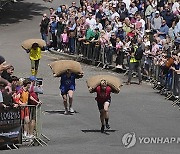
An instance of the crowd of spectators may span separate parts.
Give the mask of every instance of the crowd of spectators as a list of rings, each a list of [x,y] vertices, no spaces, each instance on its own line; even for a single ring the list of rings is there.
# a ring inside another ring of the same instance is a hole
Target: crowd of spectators
[[[10,64],[8,64],[3,56],[0,56],[0,111],[7,111],[12,109],[13,108],[19,108],[21,111],[21,117],[23,124],[23,137],[25,138],[29,138],[29,139],[34,137],[33,132],[34,134],[35,122],[35,106],[41,104],[41,102],[38,98],[38,90],[36,90],[39,85],[36,85],[36,77],[32,76],[28,78],[17,78],[19,77],[13,75],[14,71],[14,67]],[[31,105],[31,107],[28,106]]]
[[[140,84],[142,80],[141,72],[146,76],[149,81],[155,71],[153,65],[159,65],[163,70],[172,69],[177,72],[179,71],[180,29],[180,2],[177,0],[159,0],[161,1],[149,0],[145,1],[139,0],[132,0],[128,1],[118,0],[105,0],[101,1],[93,0],[80,0],[80,5],[73,1],[71,6],[61,5],[56,8],[50,8],[48,13],[43,14],[42,20],[40,24],[40,31],[43,39],[46,41],[48,50],[54,49],[60,52],[65,52],[70,54],[74,54],[96,61],[102,62],[105,67],[114,64],[117,69],[129,69],[128,85],[131,81],[132,69],[138,69],[139,79]],[[139,60],[133,59],[136,51],[141,50],[143,54],[142,59]],[[167,66],[169,58],[173,59],[172,63]],[[165,71],[166,74],[170,72]]]

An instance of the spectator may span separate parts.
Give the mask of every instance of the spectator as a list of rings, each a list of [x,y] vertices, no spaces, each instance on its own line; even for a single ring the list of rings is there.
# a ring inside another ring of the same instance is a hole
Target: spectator
[[[102,25],[104,29],[105,26],[105,21],[107,17],[106,16],[105,11],[104,13],[103,9],[101,5],[99,8],[99,10],[96,14],[96,22],[98,20],[98,23],[100,22]],[[96,24],[97,24],[97,23],[96,23]]]
[[[14,68],[11,64],[7,69],[2,72],[1,77],[5,79],[11,83],[12,81],[12,75],[14,71]]]
[[[119,39],[123,42],[125,38],[126,35],[123,29],[123,25],[121,23],[118,27],[118,30],[116,34],[116,37],[121,38]]]
[[[174,25],[175,19],[173,14],[172,14],[170,9],[168,9],[167,12],[162,15],[163,19],[165,20],[167,25],[169,28],[172,27],[173,23]]]
[[[135,4],[136,3],[131,2],[129,9],[129,17],[133,17],[138,10],[138,9]]]
[[[29,113],[29,108],[27,107],[28,103],[29,96],[29,92],[28,90],[30,87],[31,82],[27,79],[26,78],[23,82],[23,85],[21,89],[17,92],[16,99],[17,102],[15,102],[21,106],[21,119],[24,120],[24,130],[23,134],[25,138],[29,137],[30,130],[28,129],[30,129],[30,125],[28,124],[30,124]]]
[[[166,37],[167,34],[168,36],[169,27],[167,25],[165,20],[162,20],[161,26],[159,31],[157,31],[158,37],[159,35],[160,39],[165,39]]]
[[[36,106],[40,105],[43,103],[39,100],[38,95],[35,91],[35,83],[37,80],[35,76],[30,76],[29,79],[31,82],[31,84],[29,90],[29,96],[28,103],[29,105],[33,105],[35,106],[31,106],[30,109],[30,116],[29,131],[29,137],[32,138],[34,137],[34,131],[36,123]]]
[[[56,35],[57,39],[57,50],[58,52],[62,51],[63,47],[62,49],[62,43],[61,39],[62,41],[61,35],[64,31],[65,27],[66,26],[62,17],[60,17],[58,22],[57,23],[57,31]]]
[[[128,17],[128,13],[129,15],[127,8],[126,9],[126,4],[123,2],[119,3],[118,15],[119,13],[120,15],[120,20],[123,21],[124,21],[125,18]]]
[[[103,28],[102,24],[100,23],[100,19],[98,18],[96,18],[96,27],[94,28],[97,28],[101,31]]]
[[[132,45],[130,55],[130,56],[129,71],[127,84],[129,85],[131,84],[132,72],[133,70],[137,69],[138,73],[139,83],[137,84],[142,84],[141,68],[140,61],[138,60],[136,60],[135,56],[135,52],[137,52],[138,47],[136,43],[136,41],[134,38],[132,41]]]
[[[67,31],[65,28],[64,31],[61,35],[61,40],[62,46],[61,50],[62,48],[61,52],[67,52],[68,50],[69,37],[68,36]]]
[[[86,19],[86,23],[89,24],[90,27],[93,31],[96,25],[96,20],[93,18],[92,17],[93,14],[90,12],[88,18]]]
[[[77,11],[78,9],[77,5],[76,7],[76,3],[77,2],[73,1],[71,6],[69,7],[69,11]]]
[[[5,89],[7,89],[9,94],[10,93],[12,92],[11,83],[7,80],[2,77],[1,76],[2,72],[10,67],[8,66],[10,65],[7,65],[4,57],[0,55],[0,84],[1,84],[5,85]]]
[[[116,52],[117,56],[116,61],[116,68],[121,69],[123,69],[124,53],[123,50],[123,42],[121,41],[119,37],[117,37],[116,42]]]
[[[40,31],[42,39],[46,42],[46,49],[48,44],[47,38],[48,34],[48,28],[50,20],[49,19],[47,16],[47,14],[43,14],[43,17],[40,24]]]
[[[70,22],[69,23],[69,28],[68,26],[69,34],[69,50],[70,54],[75,54],[75,44],[76,30],[77,27],[75,26],[77,26],[76,22]],[[74,20],[76,21],[78,19]]]
[[[56,16],[51,16],[51,22],[49,24],[49,29],[52,40],[51,48],[52,47],[54,47],[52,48],[56,50],[57,48],[57,39],[56,35],[57,31],[57,25]]]
[[[160,16],[159,11],[156,11],[155,14],[154,18],[153,16],[151,22],[151,26],[153,33],[155,33],[160,30],[161,25],[163,18]]]
[[[147,25],[147,29],[150,30],[151,26],[150,28],[150,23],[153,11],[154,11],[153,8],[152,4],[148,1],[147,1],[146,5],[147,5],[145,13],[146,21]]]

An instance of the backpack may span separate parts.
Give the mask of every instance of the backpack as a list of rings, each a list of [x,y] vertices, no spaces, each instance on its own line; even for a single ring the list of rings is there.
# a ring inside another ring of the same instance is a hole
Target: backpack
[[[135,54],[136,55],[134,55],[136,60],[141,60],[143,56],[143,50],[141,46],[141,45],[136,49]]]

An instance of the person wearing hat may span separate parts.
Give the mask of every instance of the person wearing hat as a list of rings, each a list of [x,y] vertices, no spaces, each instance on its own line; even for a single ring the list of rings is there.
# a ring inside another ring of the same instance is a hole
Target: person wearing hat
[[[163,18],[160,16],[160,12],[157,10],[156,12],[155,10],[155,15],[154,16],[151,20],[151,28],[154,33],[157,33],[155,32],[159,31],[159,29],[160,29]]]
[[[36,105],[32,107],[30,107],[30,117],[31,115],[30,120],[29,126],[30,124],[29,129],[29,137],[31,138],[33,137],[33,133],[35,128],[36,120],[35,122],[36,118],[36,107],[34,107],[40,105],[43,103],[39,100],[38,95],[35,91],[35,83],[37,80],[38,79],[34,76],[30,76],[29,79],[31,82],[31,84],[29,90],[29,99],[28,104],[31,105]]]

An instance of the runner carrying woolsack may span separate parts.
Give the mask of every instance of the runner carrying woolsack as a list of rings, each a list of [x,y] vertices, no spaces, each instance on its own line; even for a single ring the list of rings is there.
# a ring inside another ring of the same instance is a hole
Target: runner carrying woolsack
[[[101,129],[101,133],[104,133],[105,127],[105,125],[107,129],[110,129],[110,126],[108,122],[109,122],[109,112],[108,112],[110,104],[111,104],[111,97],[110,95],[112,91],[112,88],[111,87],[107,85],[107,81],[105,80],[101,80],[100,85],[96,87],[96,88],[91,91],[92,93],[95,92],[97,93],[97,97],[94,99],[97,101],[97,105],[100,113]]]
[[[70,71],[71,70],[68,70],[59,77],[61,77],[60,84],[60,89],[63,100],[65,110],[64,114],[67,115],[70,111],[70,113],[74,113],[74,111],[72,107],[73,98],[73,94],[75,90],[75,79],[78,78],[82,77],[84,75],[82,74],[75,74]],[[68,108],[68,104],[67,99],[69,99],[69,106]]]

